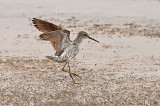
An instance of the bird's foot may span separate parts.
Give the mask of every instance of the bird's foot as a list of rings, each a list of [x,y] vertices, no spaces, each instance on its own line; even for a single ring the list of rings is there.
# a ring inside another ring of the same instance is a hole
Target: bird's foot
[[[74,73],[69,73],[72,75],[76,77],[76,78],[80,77],[80,76]]]
[[[75,76],[76,78],[79,77],[80,77],[80,76],[74,73],[67,71],[63,69],[61,70],[68,73],[71,75]]]
[[[72,74],[69,74],[72,79],[72,81],[75,83],[73,84],[78,84],[80,83],[76,83],[72,76]],[[77,76],[76,77],[77,79]]]
[[[74,73],[67,71],[63,69],[61,70],[68,73],[69,73],[70,76],[75,84],[79,84],[75,82],[73,78],[74,75],[76,78],[80,77],[80,76]],[[73,76],[72,77],[72,75],[73,75]]]

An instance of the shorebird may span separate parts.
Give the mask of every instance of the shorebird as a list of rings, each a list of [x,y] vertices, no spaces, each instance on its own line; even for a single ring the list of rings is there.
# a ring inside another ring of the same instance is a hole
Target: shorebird
[[[73,80],[73,76],[78,77],[80,76],[72,72],[71,71],[69,63],[69,61],[77,55],[79,51],[79,46],[82,42],[82,40],[88,38],[95,41],[99,43],[100,42],[92,38],[84,31],[80,31],[78,34],[78,35],[75,40],[71,41],[70,38],[70,31],[66,30],[67,29],[62,29],[61,27],[49,22],[35,18],[32,19],[34,25],[39,31],[43,32],[39,37],[43,40],[50,41],[52,45],[55,50],[56,51],[55,56],[46,56],[47,59],[53,60],[59,63],[65,63],[65,64],[62,69],[62,71],[69,73],[69,74],[72,79],[74,83],[76,83],[74,79]],[[65,70],[65,66],[68,64],[69,71]]]

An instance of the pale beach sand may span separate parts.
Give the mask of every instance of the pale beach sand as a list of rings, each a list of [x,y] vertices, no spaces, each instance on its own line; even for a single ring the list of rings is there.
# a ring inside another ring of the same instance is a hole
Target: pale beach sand
[[[19,106],[25,105],[34,106],[71,105],[91,105],[126,106],[130,105],[135,106],[139,105],[154,106],[160,106],[160,24],[160,2],[155,0],[84,0],[36,0],[5,0],[0,2],[0,105]],[[62,26],[71,31],[71,39],[74,39],[79,31],[83,30],[89,33],[94,38],[100,41],[100,44],[90,40],[85,40],[81,46],[81,50],[77,56],[71,62],[71,70],[82,77],[79,79],[74,79],[80,84],[74,84],[68,74],[61,71],[63,65],[47,59],[44,56],[53,55],[55,52],[50,42],[43,41],[38,38],[40,33],[33,25],[31,20],[36,17]]]

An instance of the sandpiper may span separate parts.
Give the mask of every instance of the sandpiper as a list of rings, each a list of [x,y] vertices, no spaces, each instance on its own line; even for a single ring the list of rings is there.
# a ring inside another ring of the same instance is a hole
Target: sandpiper
[[[61,27],[49,22],[35,18],[32,19],[34,25],[39,31],[43,32],[40,36],[41,39],[43,40],[50,41],[55,50],[56,51],[55,56],[46,56],[48,59],[53,60],[59,63],[65,63],[64,68],[63,66],[62,71],[69,73],[69,74],[72,79],[74,83],[76,83],[73,78],[73,76],[78,77],[80,76],[72,72],[71,71],[69,63],[70,59],[74,58],[78,53],[79,51],[79,46],[82,42],[82,40],[88,38],[95,41],[99,43],[100,42],[92,38],[84,31],[80,31],[78,34],[78,35],[75,40],[71,41],[70,38],[70,31],[66,30],[67,29],[62,29]],[[64,69],[67,64],[68,64],[69,70],[70,71],[68,71]]]

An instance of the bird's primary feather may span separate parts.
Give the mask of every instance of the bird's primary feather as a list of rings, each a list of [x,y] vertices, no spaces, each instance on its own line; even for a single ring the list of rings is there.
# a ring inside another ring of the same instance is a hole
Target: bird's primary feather
[[[32,20],[34,25],[39,31],[47,33],[46,32],[56,31],[57,30],[62,30],[62,28],[61,27],[49,22],[35,18],[32,19],[34,20]]]

